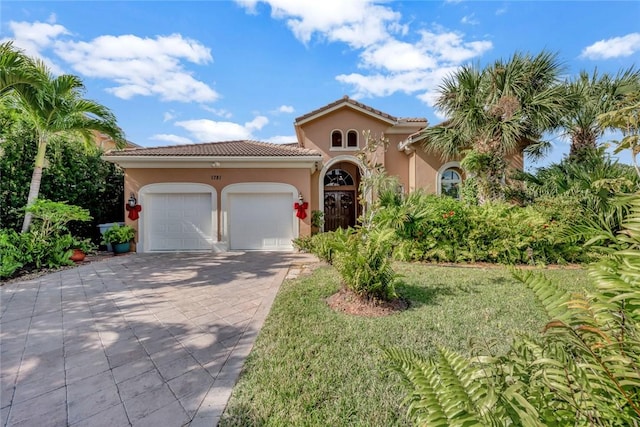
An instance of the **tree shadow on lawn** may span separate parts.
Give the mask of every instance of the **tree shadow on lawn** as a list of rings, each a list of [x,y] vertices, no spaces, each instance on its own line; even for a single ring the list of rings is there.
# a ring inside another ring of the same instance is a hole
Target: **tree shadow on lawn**
[[[400,298],[407,300],[410,307],[418,307],[426,305],[434,305],[438,303],[438,298],[442,296],[448,296],[452,297],[461,294],[478,294],[481,292],[478,288],[488,286],[502,286],[512,281],[507,277],[491,277],[469,283],[457,284],[437,283],[426,285],[418,285],[406,281],[396,285],[396,290]]]
[[[396,286],[396,290],[398,295],[409,302],[409,309],[413,307],[418,307],[426,305],[436,305],[438,297],[443,296],[451,296],[455,294],[451,289],[451,286],[443,285],[436,285],[427,287],[423,286],[419,286],[405,282]]]

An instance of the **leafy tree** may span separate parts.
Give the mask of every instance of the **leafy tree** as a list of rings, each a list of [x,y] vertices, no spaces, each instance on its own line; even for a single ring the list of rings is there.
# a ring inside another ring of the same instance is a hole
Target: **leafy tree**
[[[595,214],[608,211],[612,198],[618,193],[626,193],[635,191],[640,183],[640,179],[635,175],[631,166],[620,163],[614,159],[606,152],[605,146],[593,149],[583,149],[580,160],[570,156],[561,161],[539,169],[534,173],[521,172],[514,175],[515,178],[526,183],[526,197],[530,201],[534,201],[541,197],[565,195],[579,197],[584,207],[594,212]]]
[[[599,116],[616,109],[619,103],[627,94],[640,92],[640,70],[630,68],[619,72],[615,77],[608,74],[599,75],[596,69],[591,76],[583,70],[576,79],[566,83],[567,97],[570,101],[568,110],[562,118],[561,124],[571,138],[570,157],[581,160],[584,155],[585,150],[594,150],[597,146],[597,141],[604,133],[607,128],[615,127],[615,125],[598,120]]]
[[[115,117],[109,109],[97,102],[82,98],[84,86],[80,78],[72,75],[62,75],[54,77],[41,61],[27,61],[17,68],[7,68],[7,82],[26,73],[36,76],[37,84],[14,85],[11,92],[15,97],[16,105],[24,115],[33,125],[36,132],[37,151],[27,201],[27,207],[31,206],[38,197],[41,183],[47,148],[52,138],[57,135],[80,135],[88,146],[94,145],[94,131],[110,136],[120,148],[125,144],[124,134],[117,125]],[[27,209],[22,228],[23,233],[29,229],[32,217]],[[7,51],[12,52],[10,45]]]
[[[96,224],[122,220],[123,192],[123,173],[118,167],[101,159],[101,151],[95,147],[87,151],[78,140],[70,140],[70,137],[56,137],[51,140],[46,155],[47,166],[43,172],[43,182],[40,193],[41,197],[58,201],[65,201],[89,210],[94,220],[91,222],[73,223],[69,225],[74,235],[97,238]],[[18,231],[23,221],[33,161],[37,151],[36,135],[32,125],[15,110],[0,107],[0,228],[9,228]]]
[[[464,157],[462,166],[477,177],[479,201],[501,199],[507,164],[506,157],[527,145],[532,153],[545,145],[542,136],[543,132],[558,127],[559,117],[566,108],[566,94],[559,84],[560,65],[555,54],[543,52],[535,56],[517,53],[506,61],[500,60],[481,70],[474,66],[464,66],[441,84],[436,105],[449,118],[446,122],[426,129],[424,148],[429,152],[439,153],[443,159]]]
[[[38,85],[39,83],[37,74],[32,72],[35,67],[33,61],[19,50],[14,49],[12,41],[0,43],[0,98],[10,93],[13,89],[21,86]]]

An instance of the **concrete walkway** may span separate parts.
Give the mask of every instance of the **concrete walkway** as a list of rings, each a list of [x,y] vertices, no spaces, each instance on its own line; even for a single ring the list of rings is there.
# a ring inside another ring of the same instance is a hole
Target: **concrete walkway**
[[[185,426],[216,426],[242,367],[283,280],[292,264],[303,264],[311,259],[307,255],[284,253],[227,253],[223,254],[131,254],[0,287],[0,421],[2,426]]]

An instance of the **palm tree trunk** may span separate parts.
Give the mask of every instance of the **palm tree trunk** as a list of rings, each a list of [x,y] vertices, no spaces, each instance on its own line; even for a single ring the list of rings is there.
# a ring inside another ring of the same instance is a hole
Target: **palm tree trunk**
[[[35,161],[26,207],[31,207],[38,197],[41,184],[42,175],[45,161],[45,157],[47,145],[47,141],[45,136],[39,137],[38,149]],[[32,216],[31,212],[26,212],[21,231],[22,233],[26,233],[29,229],[32,221]]]

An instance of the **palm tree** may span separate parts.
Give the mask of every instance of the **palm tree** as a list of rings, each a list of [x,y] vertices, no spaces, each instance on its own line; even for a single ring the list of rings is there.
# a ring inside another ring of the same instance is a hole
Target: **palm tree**
[[[114,115],[108,108],[94,101],[82,98],[84,86],[80,78],[70,75],[52,76],[48,68],[41,61],[33,60],[30,73],[37,77],[38,85],[22,84],[13,86],[13,91],[16,96],[16,104],[20,111],[34,126],[36,133],[38,147],[27,202],[27,207],[32,205],[38,197],[47,148],[50,139],[55,136],[73,134],[81,136],[89,147],[94,144],[94,131],[107,135],[112,138],[118,147],[123,147],[125,143],[123,132],[118,126]],[[31,223],[31,215],[27,212],[23,223],[22,232],[28,231]]]
[[[0,99],[12,92],[12,90],[20,86],[39,85],[39,76],[34,67],[34,62],[20,50],[14,48],[12,42],[8,42],[0,43]]]
[[[640,92],[640,70],[635,70],[633,67],[618,73],[615,77],[608,74],[599,75],[596,69],[591,76],[583,70],[575,80],[571,81],[566,85],[567,95],[571,101],[569,109],[561,124],[571,139],[570,158],[580,161],[584,154],[584,150],[594,150],[597,146],[597,141],[604,133],[607,128],[598,121],[598,116],[607,113],[616,109],[619,102],[628,94]]]
[[[425,129],[425,150],[438,153],[445,159],[464,157],[462,163],[465,169],[476,176],[480,202],[502,198],[508,155],[516,152],[526,145],[533,152],[549,143],[541,140],[543,132],[558,127],[559,115],[565,110],[566,96],[559,84],[560,65],[555,54],[543,52],[535,56],[517,53],[506,61],[500,60],[481,70],[474,66],[468,65],[446,78],[440,87],[436,106],[450,118],[445,123]]]

